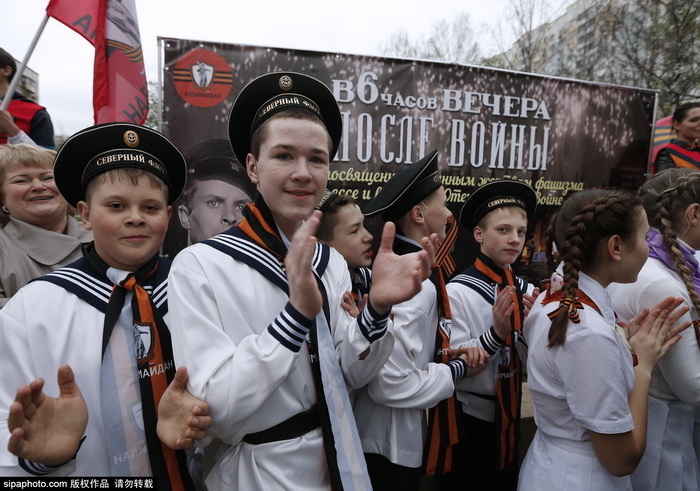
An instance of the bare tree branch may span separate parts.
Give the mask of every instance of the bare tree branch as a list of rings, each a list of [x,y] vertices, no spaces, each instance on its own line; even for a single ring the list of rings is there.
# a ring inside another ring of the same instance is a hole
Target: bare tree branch
[[[480,52],[478,43],[474,40],[474,31],[471,26],[468,14],[462,13],[450,22],[446,20],[439,20],[434,24],[430,33],[426,39],[419,38],[411,39],[405,31],[393,33],[387,46],[381,46],[380,50],[383,55],[444,61],[459,63],[477,63],[480,59]]]

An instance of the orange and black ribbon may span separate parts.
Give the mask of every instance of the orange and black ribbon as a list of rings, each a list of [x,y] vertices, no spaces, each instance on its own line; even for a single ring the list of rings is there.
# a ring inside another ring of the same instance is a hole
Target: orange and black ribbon
[[[442,273],[445,280],[449,280],[456,268],[456,265],[451,253],[457,238],[458,232],[458,227],[456,219],[452,215],[448,220],[447,225],[446,238],[442,241],[441,241],[436,252],[436,258],[435,263],[442,269]]]
[[[578,324],[580,321],[580,316],[578,310],[584,308],[584,304],[592,308],[602,315],[600,309],[590,297],[586,293],[578,289],[574,297],[569,296],[565,297],[560,289],[552,294],[548,288],[541,304],[546,304],[558,301],[559,307],[547,315],[552,321],[562,309],[567,310],[567,315],[572,322]]]
[[[575,297],[564,297],[561,290],[552,293],[548,287],[541,304],[546,304],[559,301],[559,307],[548,314],[548,319],[553,320],[563,308],[566,309],[570,321],[576,324],[580,323],[580,317],[578,310],[584,309],[584,305],[591,307],[602,316],[603,315],[599,308],[591,298],[586,293],[581,290],[577,290]],[[638,362],[637,356],[630,348],[633,364],[634,367]],[[700,342],[700,335],[698,335],[698,327],[696,324],[696,336],[697,334]],[[615,320],[617,325],[617,314],[615,314]],[[694,324],[699,321],[694,321]]]
[[[265,249],[273,253],[282,264],[287,252],[287,248],[278,233],[274,220],[270,211],[263,199],[259,196],[255,203],[248,204],[242,211],[244,218],[238,225],[241,230],[249,237]]]
[[[559,314],[563,310],[567,312],[567,316],[572,323],[577,324],[580,322],[580,317],[578,313],[578,309],[582,309],[584,307],[578,297],[562,297],[558,308],[548,314],[548,318],[553,321]]]
[[[515,348],[516,334],[521,332],[524,318],[524,305],[522,299],[522,293],[516,283],[514,275],[510,269],[500,269],[489,261],[483,256],[479,254],[475,262],[476,269],[498,284],[499,291],[508,286],[515,287],[513,295],[514,308],[511,317],[511,332],[507,337],[503,348],[508,350],[510,356],[505,357],[505,364],[499,364],[496,382],[496,410],[495,419],[499,445],[498,460],[499,471],[503,469],[518,457],[519,426],[522,394],[522,363]]]
[[[461,423],[459,403],[454,393],[450,397],[440,402],[434,407],[429,410],[428,421],[428,429],[423,458],[423,471],[426,476],[445,474],[452,469],[452,446],[458,443],[463,437],[463,429]],[[438,300],[438,324],[436,330],[434,362],[445,363],[450,362],[449,355],[450,333],[445,331],[442,326],[448,325],[451,318],[451,312],[445,278],[454,271],[455,266],[450,253],[457,236],[457,228],[456,220],[452,219],[446,238],[440,243],[436,252],[436,262],[431,280],[436,288]],[[447,272],[444,264],[447,263]]]

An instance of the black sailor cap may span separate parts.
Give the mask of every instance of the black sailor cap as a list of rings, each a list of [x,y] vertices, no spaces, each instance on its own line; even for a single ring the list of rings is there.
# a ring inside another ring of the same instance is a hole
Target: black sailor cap
[[[54,179],[59,190],[68,203],[76,208],[78,202],[85,199],[85,189],[91,180],[102,173],[119,168],[138,168],[152,173],[165,182],[169,189],[168,204],[172,204],[180,194],[186,182],[187,169],[185,159],[179,150],[167,138],[157,131],[144,126],[127,123],[116,122],[96,125],[84,129],[71,136],[60,148],[54,160]]]
[[[310,76],[294,72],[271,72],[254,79],[243,88],[237,97],[230,111],[228,123],[228,133],[233,151],[241,165],[245,166],[247,154],[251,151],[251,138],[256,129],[265,121],[275,114],[288,108],[297,107],[306,109],[317,115],[322,121],[330,136],[332,144],[330,159],[334,159],[340,141],[342,129],[342,121],[338,104],[331,91],[324,83]]]
[[[437,158],[437,150],[433,150],[420,160],[397,173],[388,180],[377,196],[368,203],[363,212],[365,216],[370,217],[380,214],[385,221],[395,221],[406,213],[415,205],[442,186],[438,173]]]
[[[467,199],[461,208],[459,218],[460,222],[466,229],[471,231],[488,213],[500,207],[513,206],[522,208],[526,213],[528,217],[532,217],[537,207],[537,195],[533,188],[524,182],[512,179],[498,179],[489,182],[475,190]]]

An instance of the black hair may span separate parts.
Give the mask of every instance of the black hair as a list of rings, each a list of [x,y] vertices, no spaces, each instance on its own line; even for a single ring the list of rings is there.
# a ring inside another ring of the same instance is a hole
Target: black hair
[[[676,108],[672,116],[672,122],[676,122],[681,123],[686,117],[688,112],[692,109],[696,108],[700,108],[700,102],[691,102],[682,104]]]
[[[328,207],[324,212],[318,229],[316,235],[319,241],[326,242],[333,240],[333,232],[338,223],[338,213],[339,209],[347,205],[357,205],[356,199],[344,194],[340,194]]]
[[[2,48],[0,48],[0,67],[8,66],[12,68],[12,72],[7,80],[12,80],[13,77],[17,70],[16,62],[13,56],[8,52]]]

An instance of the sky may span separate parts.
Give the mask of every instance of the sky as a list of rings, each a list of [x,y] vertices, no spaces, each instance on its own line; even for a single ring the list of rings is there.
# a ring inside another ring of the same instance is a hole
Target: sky
[[[273,47],[364,55],[379,55],[381,46],[386,44],[395,32],[405,30],[413,39],[427,36],[437,21],[451,19],[464,12],[468,14],[481,44],[492,50],[495,44],[492,33],[501,20],[507,17],[508,0],[491,0],[487,2],[474,0],[404,0],[400,2],[385,0],[353,0],[348,2],[313,0],[282,1],[278,0],[137,0],[137,11],[148,81],[158,81],[158,36],[268,47]],[[79,35],[54,19],[50,19],[28,63],[29,67],[39,73],[39,103],[48,108],[57,135],[68,135],[93,124],[92,97],[92,79],[94,48]],[[43,19],[48,0],[0,0],[3,27],[0,31],[0,46],[22,61]]]

